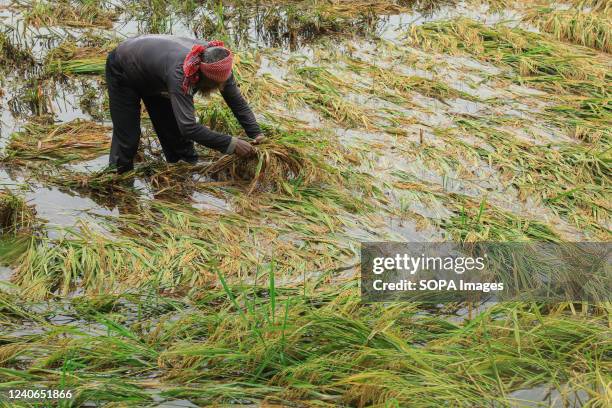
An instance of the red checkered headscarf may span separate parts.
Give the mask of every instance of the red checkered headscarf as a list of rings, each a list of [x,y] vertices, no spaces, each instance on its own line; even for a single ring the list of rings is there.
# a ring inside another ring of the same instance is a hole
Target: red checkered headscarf
[[[185,94],[189,93],[189,89],[199,82],[200,78],[200,68],[208,78],[218,82],[224,82],[231,76],[233,61],[233,56],[230,50],[224,47],[224,41],[210,41],[207,45],[195,44],[186,57],[183,64],[184,80],[183,78],[182,89]],[[224,58],[218,61],[211,63],[207,63],[203,62],[203,53],[209,47],[222,47],[228,51],[228,55]]]

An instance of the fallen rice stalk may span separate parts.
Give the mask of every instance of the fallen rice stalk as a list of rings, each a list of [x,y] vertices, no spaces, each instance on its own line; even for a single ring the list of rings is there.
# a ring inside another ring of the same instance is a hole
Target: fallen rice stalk
[[[15,234],[25,232],[29,232],[33,226],[35,217],[35,212],[33,208],[27,205],[23,198],[17,196],[7,189],[0,191],[0,236],[4,236],[10,234]]]
[[[478,200],[466,195],[446,192],[441,186],[417,180],[413,175],[400,171],[395,174],[401,180],[394,185],[398,188],[409,191],[410,200],[425,203],[438,201],[444,204],[444,208],[453,211],[450,215],[439,220],[432,220],[444,228],[450,239],[466,242],[491,241],[510,242],[517,242],[530,240],[556,242],[562,241],[557,232],[544,223],[534,218],[520,216],[501,209],[483,199]]]
[[[474,151],[482,158],[499,169],[506,182],[517,186],[519,198],[538,197],[544,205],[550,207],[553,211],[581,229],[594,231],[600,236],[609,238],[608,226],[612,210],[606,197],[610,195],[610,137],[603,137],[592,144],[582,143],[560,143],[552,145],[537,145],[516,138],[511,134],[475,120],[462,119],[457,121],[458,127],[437,133],[452,145],[461,146],[459,132],[481,138],[490,148],[481,146],[465,147]]]
[[[459,98],[477,102],[477,98],[465,92],[457,90],[447,85],[440,80],[430,79],[413,75],[406,75],[392,70],[379,67],[374,64],[353,58],[347,58],[347,63],[350,69],[361,75],[368,75],[372,77],[374,86],[374,92],[386,94],[389,88],[398,95],[410,101],[416,92],[425,96],[439,100],[441,102],[446,103],[446,99]]]
[[[48,160],[61,163],[86,160],[95,158],[107,151],[110,146],[110,128],[106,126],[93,122],[78,119],[70,122],[59,124],[43,124],[31,122],[25,126],[23,131],[14,133],[6,149],[5,161],[43,161]]]
[[[518,75],[511,78],[520,83],[525,82],[554,93],[561,89],[567,92],[583,95],[598,97],[606,96],[609,92],[609,70],[606,64],[593,52],[586,49],[551,41],[543,35],[501,25],[490,27],[467,18],[460,18],[453,20],[429,23],[419,26],[413,26],[409,34],[409,42],[417,44],[426,49],[430,49],[440,52],[467,52],[488,62],[507,64],[517,71]]]
[[[612,138],[612,98],[587,98],[573,95],[554,99],[555,105],[546,109],[548,113],[547,118],[550,122],[568,130],[568,134],[577,139],[592,142],[602,141],[602,143],[610,144],[609,140]]]
[[[351,90],[351,84],[335,75],[328,70],[322,67],[299,67],[295,71],[300,81],[307,90],[297,93],[297,97],[302,99],[306,104],[322,113],[323,115],[332,119],[338,123],[350,127],[357,127],[362,126],[367,129],[372,128],[372,113],[366,108],[358,104],[350,102],[346,98],[339,90],[342,89]]]
[[[354,281],[341,287],[316,291],[282,287],[274,281],[274,268],[265,268],[268,284],[232,285],[220,274],[221,284],[183,296],[161,297],[154,288],[120,296],[101,292],[94,296],[72,296],[66,303],[54,302],[33,312],[18,296],[0,295],[0,316],[3,327],[0,380],[11,385],[44,382],[50,387],[69,383],[76,400],[145,406],[159,402],[159,398],[186,399],[201,406],[236,402],[265,405],[272,401],[286,405],[313,406],[377,406],[393,400],[399,406],[422,408],[444,405],[451,401],[459,406],[522,404],[512,393],[539,386],[572,391],[585,390],[585,403],[606,406],[608,377],[605,366],[612,347],[608,338],[609,311],[603,306],[565,304],[549,305],[510,303],[492,305],[473,318],[455,316],[454,320],[427,312],[416,303],[382,304],[362,304]],[[32,334],[19,323],[35,320],[40,330]],[[57,323],[52,316],[70,316],[74,321]],[[163,390],[153,398],[150,389]]]
[[[51,2],[44,0],[18,0],[16,3],[25,10],[24,16],[24,20],[27,25],[32,25],[38,28],[42,27],[57,26],[64,26],[81,28],[94,27],[112,28],[113,21],[117,16],[116,12],[103,8],[104,2],[97,0],[78,2],[72,2],[68,0],[62,0],[55,2]]]
[[[362,305],[354,281],[343,287],[309,293],[278,286],[270,276],[268,285],[237,286],[229,284],[194,292],[188,297],[159,297],[154,289],[122,297],[100,293],[97,300],[80,296],[71,298],[69,310],[53,307],[42,312],[46,318],[63,313],[75,317],[76,323],[40,322],[41,333],[29,334],[13,323],[4,330],[2,379],[10,384],[43,381],[51,387],[69,382],[77,400],[145,405],[155,404],[150,389],[162,389],[161,398],[189,400],[197,405],[228,404],[240,399],[242,403],[311,406],[377,406],[393,400],[398,406],[431,407],[452,403],[463,406],[522,404],[512,393],[539,386],[562,390],[569,383],[573,391],[588,390],[588,403],[604,406],[607,396],[606,358],[610,352],[608,313],[602,305],[594,313],[574,305],[497,304],[472,318],[450,320],[428,313],[413,303]],[[8,323],[19,321],[8,312],[28,316],[28,308],[22,301],[6,296],[3,301]],[[68,377],[66,365],[74,370]]]
[[[556,10],[549,8],[533,9],[525,15],[524,20],[536,25],[541,30],[550,33],[558,40],[574,43],[597,49],[608,53],[612,52],[612,24],[610,24],[610,16],[601,16],[595,13],[572,10]]]

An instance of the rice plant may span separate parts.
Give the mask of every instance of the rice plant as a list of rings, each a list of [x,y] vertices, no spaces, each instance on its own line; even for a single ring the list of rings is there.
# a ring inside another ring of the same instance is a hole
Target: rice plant
[[[524,16],[524,20],[534,24],[541,30],[552,34],[557,40],[570,42],[597,49],[608,53],[612,52],[612,26],[610,23],[609,17],[601,16],[595,13],[572,10],[567,10],[561,11],[548,8],[543,9],[534,9]]]
[[[473,101],[478,100],[474,96],[455,89],[438,80],[430,79],[414,75],[407,75],[385,68],[351,58],[348,61],[349,67],[361,76],[367,75],[371,77],[373,81],[373,93],[378,94],[385,93],[389,90],[402,97],[411,100],[415,92],[417,92],[425,96],[436,99],[444,103],[449,99],[460,98]]]
[[[490,27],[469,19],[461,18],[453,20],[429,23],[419,26],[413,26],[408,36],[410,42],[431,50],[454,52],[463,51],[489,62],[506,64],[515,69],[518,75],[510,78],[520,83],[525,83],[553,92],[559,89],[567,92],[598,97],[605,96],[609,93],[607,82],[609,78],[609,71],[604,63],[594,54],[583,49],[572,48],[562,44],[553,42],[540,34],[530,32],[517,28],[509,28],[502,25]]]
[[[588,9],[598,13],[608,14],[611,9],[610,3],[605,0],[572,0],[571,3],[578,9]]]
[[[395,185],[399,188],[409,190],[412,194],[413,199],[426,202],[431,198],[441,201],[446,209],[451,211],[450,216],[432,221],[440,224],[448,235],[450,239],[465,242],[491,241],[496,242],[517,242],[530,240],[556,242],[562,241],[558,233],[545,223],[539,221],[533,217],[523,216],[506,211],[488,202],[485,197],[480,200],[462,194],[445,192],[441,187],[417,180],[413,175],[403,172],[397,172],[400,181]]]
[[[493,150],[481,147],[475,149],[486,161],[499,167],[509,182],[518,187],[521,198],[531,197],[535,194],[547,205],[582,229],[594,229],[604,238],[610,234],[606,226],[610,216],[610,210],[605,198],[609,193],[609,168],[608,157],[610,152],[609,139],[603,139],[595,145],[581,145],[572,143],[560,144],[553,146],[540,146],[516,139],[510,134],[472,120],[460,120],[460,129],[467,134],[475,135],[488,142]],[[449,141],[457,140],[457,136],[449,136]]]
[[[370,128],[372,124],[372,116],[366,109],[345,99],[339,89],[343,88],[347,89],[351,88],[350,84],[342,80],[324,68],[320,67],[301,67],[296,69],[296,73],[308,91],[300,93],[298,97],[311,107],[340,124],[350,127],[355,127],[362,126],[366,128]]]
[[[42,313],[47,316],[62,314],[77,318],[75,322],[56,324],[40,318],[40,334],[20,333],[16,322],[31,315],[26,303],[9,295],[0,299],[0,309],[5,320],[0,388],[44,381],[51,388],[61,384],[75,391],[75,405],[87,402],[147,405],[153,403],[150,388],[162,390],[156,397],[168,402],[183,398],[202,406],[232,403],[266,404],[334,406],[367,406],[389,404],[429,407],[447,404],[469,405],[522,403],[512,393],[540,385],[555,390],[570,382],[575,390],[587,391],[589,404],[604,406],[608,400],[606,358],[610,351],[606,310],[599,307],[588,313],[571,305],[503,304],[493,306],[473,319],[450,321],[419,308],[418,303],[361,305],[354,282],[334,290],[302,292],[277,286],[273,268],[262,270],[268,282],[263,285],[231,285],[219,274],[220,286],[170,300],[158,297],[152,290],[122,296],[98,295],[98,302],[79,296]]]

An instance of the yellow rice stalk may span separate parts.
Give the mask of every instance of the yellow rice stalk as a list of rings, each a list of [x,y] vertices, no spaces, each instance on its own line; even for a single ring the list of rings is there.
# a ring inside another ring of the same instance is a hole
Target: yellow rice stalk
[[[595,13],[570,10],[534,9],[527,13],[524,19],[529,22],[535,25],[541,30],[552,34],[557,40],[569,42],[578,44],[603,51],[608,53],[612,52],[612,25],[609,17],[599,15]]]

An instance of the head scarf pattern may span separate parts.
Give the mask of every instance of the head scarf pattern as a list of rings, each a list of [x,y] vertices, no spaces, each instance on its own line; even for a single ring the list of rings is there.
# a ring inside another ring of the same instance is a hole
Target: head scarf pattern
[[[183,70],[184,76],[182,85],[182,89],[185,94],[189,93],[190,89],[194,87],[200,80],[200,67],[207,77],[217,82],[223,82],[230,77],[233,63],[233,56],[230,50],[224,47],[224,41],[210,41],[207,45],[195,44],[187,55],[183,63]],[[202,59],[204,51],[209,47],[222,47],[228,51],[228,55],[224,58],[218,61],[211,63],[204,63]]]

